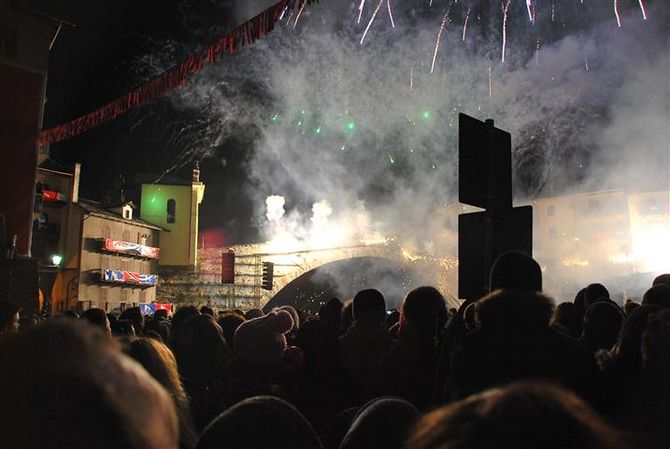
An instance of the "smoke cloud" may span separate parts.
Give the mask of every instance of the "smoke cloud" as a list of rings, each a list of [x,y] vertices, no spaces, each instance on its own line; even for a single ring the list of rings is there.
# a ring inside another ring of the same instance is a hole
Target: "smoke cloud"
[[[328,246],[378,238],[393,238],[412,253],[456,257],[458,112],[481,119],[494,118],[497,126],[512,133],[515,200],[520,205],[542,196],[617,188],[668,190],[669,104],[668,4],[663,1],[645,2],[650,20],[643,20],[635,2],[620,6],[623,27],[618,28],[608,2],[536,2],[536,24],[529,23],[524,2],[513,2],[508,15],[506,61],[501,63],[502,13],[496,2],[466,2],[392,1],[395,29],[383,5],[362,44],[358,44],[377,3],[368,1],[358,24],[359,1],[321,2],[306,8],[296,25],[292,15],[271,35],[201,75],[173,96],[178,107],[200,110],[208,122],[196,157],[226,157],[213,151],[217,143],[243,131],[254,136],[247,167],[250,183],[245,187],[257,205],[257,220],[268,240],[290,236],[291,244]],[[429,73],[439,25],[448,6],[449,16],[437,50],[434,72]]]

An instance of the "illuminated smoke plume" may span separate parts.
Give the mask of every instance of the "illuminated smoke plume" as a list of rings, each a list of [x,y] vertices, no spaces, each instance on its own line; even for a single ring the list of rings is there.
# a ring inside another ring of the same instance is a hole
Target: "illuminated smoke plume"
[[[403,247],[422,254],[455,254],[455,217],[457,210],[457,116],[460,111],[481,119],[494,118],[497,126],[512,133],[516,202],[581,190],[634,187],[642,180],[654,189],[667,188],[668,116],[668,2],[646,1],[643,20],[638,3],[616,5],[623,27],[612,21],[612,3],[589,0],[582,2],[511,2],[507,11],[505,65],[501,61],[503,12],[499,3],[474,1],[445,2],[431,9],[426,2],[393,2],[394,24],[375,16],[383,2],[353,1],[319,2],[305,9],[296,27],[294,17],[262,41],[207,70],[172,97],[177,107],[197,110],[207,126],[195,157],[220,157],[214,144],[242,132],[254,135],[247,166],[250,182],[243,188],[252,193],[266,239],[274,239],[279,229],[295,241],[312,242],[320,236],[314,229],[337,229],[335,239],[359,241],[367,236],[394,237]],[[449,21],[459,26],[444,26],[435,58],[433,52],[445,9],[451,3]],[[284,196],[280,215],[277,200],[265,201],[269,194]]]

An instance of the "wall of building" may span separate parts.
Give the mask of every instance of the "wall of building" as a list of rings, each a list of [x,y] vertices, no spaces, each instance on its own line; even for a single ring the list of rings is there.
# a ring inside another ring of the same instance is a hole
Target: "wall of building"
[[[84,218],[82,229],[82,240],[80,273],[78,283],[78,301],[85,303],[84,307],[98,307],[109,310],[117,307],[121,304],[129,305],[156,300],[156,287],[146,287],[118,284],[108,284],[100,282],[102,270],[113,269],[135,272],[145,274],[156,274],[158,270],[158,261],[154,259],[146,259],[118,254],[104,253],[100,251],[100,239],[107,238],[136,243],[141,243],[141,236],[148,235],[145,245],[157,247],[159,243],[159,231],[145,227],[89,215]]]
[[[165,229],[170,232],[161,232],[161,251],[160,266],[195,267],[196,261],[198,226],[198,206],[201,201],[205,186],[199,183],[192,185],[170,185],[148,184],[142,185],[140,215],[143,220]],[[173,223],[168,220],[168,203],[171,199],[175,201],[175,211]]]
[[[0,104],[2,104],[2,120],[0,120],[0,166],[6,167],[10,166],[14,168],[0,179],[0,189],[11,194],[0,197],[0,214],[5,226],[0,226],[0,234],[5,229],[5,235],[0,235],[0,239],[7,239],[16,233],[18,253],[23,254],[30,254],[32,222],[32,213],[38,149],[36,143],[39,130],[41,128],[48,59],[49,44],[54,32],[54,22],[17,9],[9,2],[0,2]]]

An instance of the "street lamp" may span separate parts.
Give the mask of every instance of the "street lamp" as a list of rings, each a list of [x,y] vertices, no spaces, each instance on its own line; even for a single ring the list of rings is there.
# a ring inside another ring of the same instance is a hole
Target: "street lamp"
[[[55,254],[51,256],[51,258],[52,264],[57,267],[62,263],[63,258],[62,256],[58,254]]]

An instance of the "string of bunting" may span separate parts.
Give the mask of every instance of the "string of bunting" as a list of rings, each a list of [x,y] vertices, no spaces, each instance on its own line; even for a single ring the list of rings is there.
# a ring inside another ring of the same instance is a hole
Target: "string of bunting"
[[[226,54],[232,55],[238,47],[249,46],[272,31],[277,23],[286,15],[294,11],[300,11],[308,4],[319,0],[281,0],[272,6],[246,22],[238,26],[214,43],[192,55],[185,60],[153,78],[124,96],[116,99],[91,112],[76,118],[68,122],[40,132],[38,146],[43,147],[51,143],[59,142],[86,132],[104,123],[115,119],[134,109],[138,108],[152,101],[158,97],[168,93],[187,83],[191,75],[201,70],[207,65],[215,64]]]

